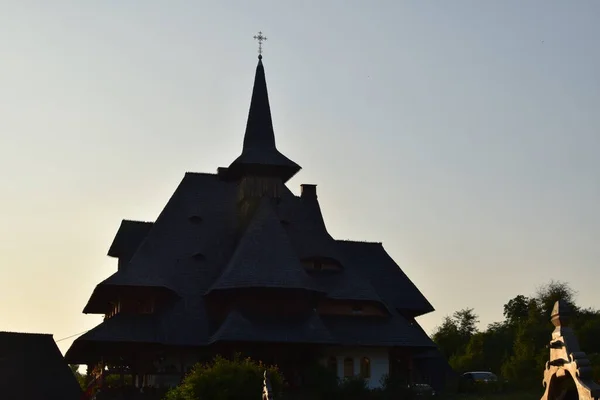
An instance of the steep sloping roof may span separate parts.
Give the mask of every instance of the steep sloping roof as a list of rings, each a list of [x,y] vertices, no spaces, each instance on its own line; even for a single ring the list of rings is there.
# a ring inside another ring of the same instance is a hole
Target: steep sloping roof
[[[413,326],[401,316],[397,314],[393,314],[388,318],[373,317],[363,316],[359,317],[349,316],[323,316],[322,319],[325,325],[335,338],[336,343],[343,345],[364,346],[387,346],[410,347],[435,347],[435,345],[427,335],[415,326]]]
[[[88,355],[95,354],[99,344],[112,343],[119,343],[160,344],[178,346],[204,346],[208,344],[209,334],[209,325],[203,301],[200,296],[182,299],[154,314],[147,314],[137,315],[121,313],[104,321],[94,328],[75,340],[65,355],[65,359],[70,362],[82,364],[89,362]]]
[[[99,304],[107,300],[106,293],[113,293],[116,287],[151,287],[168,289],[181,297],[190,297],[201,296],[215,280],[232,251],[234,245],[236,224],[235,205],[236,184],[220,180],[215,174],[186,173],[184,177],[144,240],[140,245],[125,269],[116,272],[97,286],[86,306],[85,312],[97,312]]]
[[[286,187],[282,195],[282,200],[278,208],[280,218],[285,222],[285,229],[289,236],[298,255],[302,259],[317,258],[328,258],[341,263],[341,257],[334,239],[328,234],[317,198],[302,198],[296,196]]]
[[[263,198],[260,203],[249,225],[243,234],[225,270],[212,287],[210,291],[230,289],[251,288],[281,288],[320,291],[310,276],[306,273],[295,252],[284,229],[271,204],[271,199]]]
[[[254,85],[243,145],[242,154],[228,167],[228,173],[237,178],[246,172],[279,176],[285,181],[289,179],[300,170],[300,166],[286,157],[277,150],[275,143],[275,139],[266,83],[264,68],[261,60],[259,60],[256,70]]]
[[[341,273],[335,272],[323,272],[315,274],[315,281],[322,291],[327,294],[326,296],[331,299],[342,300],[371,301],[385,305],[384,301],[380,297],[370,283],[351,270],[345,270]]]
[[[162,332],[160,328],[158,315],[148,314],[135,315],[119,314],[111,318],[105,320],[97,326],[79,337],[76,341],[82,342],[85,341],[100,342],[104,341],[111,342],[127,342],[150,343],[162,343]]]
[[[79,400],[82,394],[78,383],[62,356],[51,335],[47,334],[39,334],[8,332],[0,332],[0,397],[4,400]]]
[[[333,339],[330,333],[324,325],[319,316],[315,312],[303,319],[261,316],[252,316],[244,315],[236,310],[232,310],[217,331],[211,336],[210,343],[229,341],[287,343],[334,343]]]
[[[388,254],[380,243],[373,243],[349,241],[336,241],[343,256],[343,262],[346,268],[351,269],[370,282],[377,292],[390,307],[411,313],[415,316],[424,314],[435,310],[432,306],[413,283]]]
[[[122,258],[129,260],[153,226],[153,222],[148,222],[128,220],[122,220],[122,221],[108,252],[108,256]]]

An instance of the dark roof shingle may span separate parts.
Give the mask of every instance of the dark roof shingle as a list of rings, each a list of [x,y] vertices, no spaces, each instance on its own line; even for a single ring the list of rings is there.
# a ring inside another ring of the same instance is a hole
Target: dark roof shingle
[[[217,330],[211,337],[210,343],[223,342],[261,342],[284,343],[317,343],[321,344],[330,343],[334,343],[333,338],[315,311],[305,318],[293,318],[258,316],[252,316],[244,315],[240,312],[236,310],[232,310],[225,320]]]
[[[302,266],[279,219],[276,214],[270,199],[263,198],[260,203],[250,223],[244,232],[227,266],[210,291],[246,288],[275,288],[298,289],[313,291],[319,291],[318,287]]]
[[[151,222],[136,221],[130,220],[122,220],[122,221],[108,252],[108,256],[123,258],[128,261],[133,255],[154,224]]]
[[[415,285],[389,255],[380,243],[359,242],[351,241],[336,241],[343,256],[343,262],[346,268],[353,271],[369,282],[375,289],[381,298],[392,308],[408,312],[414,316],[425,314],[434,310],[432,306]]]
[[[423,331],[412,325],[401,316],[397,314],[393,314],[388,318],[362,316],[358,317],[354,316],[323,316],[322,321],[335,338],[336,343],[342,345],[365,346],[430,347],[435,347],[435,345]]]

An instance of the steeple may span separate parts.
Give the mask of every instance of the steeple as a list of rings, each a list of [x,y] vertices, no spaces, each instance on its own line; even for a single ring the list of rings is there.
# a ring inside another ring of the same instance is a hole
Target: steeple
[[[300,166],[279,152],[276,147],[267,89],[264,67],[262,61],[262,54],[259,54],[259,60],[257,65],[249,113],[244,137],[242,153],[228,168],[228,175],[233,178],[237,178],[250,175],[281,178],[285,183],[302,168]]]

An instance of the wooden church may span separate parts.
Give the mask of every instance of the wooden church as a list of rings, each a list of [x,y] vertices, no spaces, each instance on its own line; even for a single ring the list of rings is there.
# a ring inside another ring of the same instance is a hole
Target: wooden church
[[[335,240],[328,232],[324,223],[315,185],[301,185],[301,195],[294,195],[285,184],[302,168],[280,152],[276,147],[263,64],[259,56],[241,155],[225,168],[218,168],[217,173],[187,173],[154,223],[123,220],[107,254],[118,259],[118,270],[96,286],[83,312],[104,315],[104,321],[75,341],[66,354],[68,363],[109,366],[116,371],[132,375],[137,385],[158,386],[175,385],[195,362],[210,360],[217,354],[228,356],[239,353],[270,363],[277,363],[288,380],[302,382],[302,367],[318,361],[337,372],[339,377],[362,376],[375,388],[386,373],[407,381],[426,378],[427,372],[417,370],[415,361],[436,347],[414,319],[433,310],[432,306],[379,243]]]

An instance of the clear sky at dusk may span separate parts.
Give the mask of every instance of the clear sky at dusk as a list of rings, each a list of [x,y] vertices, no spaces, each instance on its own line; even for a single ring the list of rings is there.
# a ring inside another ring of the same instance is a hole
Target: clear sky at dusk
[[[264,61],[278,148],[304,168],[288,185],[297,194],[301,183],[316,183],[328,230],[335,238],[380,241],[437,310],[419,320],[429,333],[449,312],[474,306],[482,325],[502,319],[502,305],[516,294],[529,294],[551,279],[571,282],[581,305],[600,308],[598,289],[600,250],[600,4],[597,0],[307,1],[63,1],[0,0],[0,330],[47,332],[59,339],[94,327],[102,318],[81,313],[96,284],[116,270],[116,260],[105,255],[122,219],[155,220],[186,171],[215,172],[240,154],[258,51],[252,36],[260,29],[266,34]],[[58,343],[64,353],[72,340]]]

